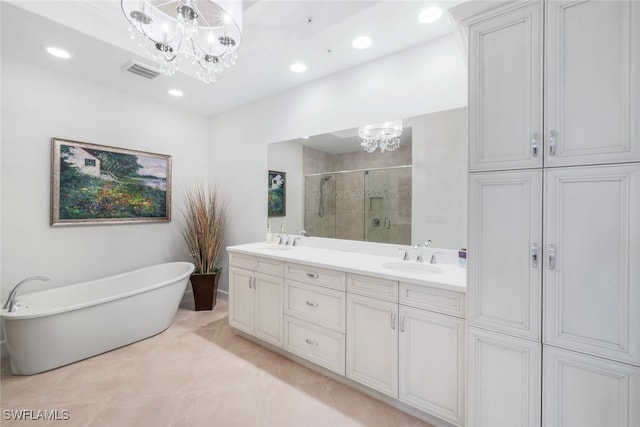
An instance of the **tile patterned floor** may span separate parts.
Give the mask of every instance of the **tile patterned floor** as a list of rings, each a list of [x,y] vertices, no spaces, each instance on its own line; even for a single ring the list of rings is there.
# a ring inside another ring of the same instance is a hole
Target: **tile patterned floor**
[[[19,426],[157,427],[296,426],[429,426],[419,420],[235,335],[228,325],[227,302],[219,301],[213,312],[195,312],[188,304],[180,308],[172,326],[163,333],[143,341],[67,366],[34,376],[11,376],[6,358],[2,360],[0,387],[0,425],[8,427]],[[7,420],[6,410],[68,410],[69,420],[45,421],[39,420],[25,421]]]

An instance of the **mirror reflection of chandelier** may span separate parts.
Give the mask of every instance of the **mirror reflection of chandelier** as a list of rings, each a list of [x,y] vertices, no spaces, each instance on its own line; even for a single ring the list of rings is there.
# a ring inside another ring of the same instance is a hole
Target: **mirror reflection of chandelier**
[[[400,144],[400,138],[402,131],[402,120],[396,120],[376,124],[372,124],[360,127],[358,130],[358,135],[362,140],[361,144],[364,150],[369,153],[372,153],[379,147],[382,153],[386,151],[392,151],[398,148]]]
[[[185,57],[191,59],[193,63],[199,65],[197,75],[202,82],[209,83],[216,80],[216,76],[225,68],[235,64],[242,34],[242,0],[121,0],[122,10],[130,24],[129,30],[131,34],[156,62],[160,64],[163,73],[170,76],[175,73],[178,63]]]

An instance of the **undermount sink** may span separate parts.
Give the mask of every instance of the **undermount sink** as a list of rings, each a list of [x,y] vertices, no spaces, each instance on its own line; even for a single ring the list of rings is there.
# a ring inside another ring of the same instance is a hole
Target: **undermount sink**
[[[274,244],[275,245],[266,245],[259,248],[257,249],[276,251],[285,251],[293,249],[293,246],[282,245],[278,245]]]
[[[405,261],[407,262],[389,262],[381,264],[383,268],[397,272],[403,273],[416,274],[436,274],[443,273],[443,269],[427,264],[420,264],[420,263]]]

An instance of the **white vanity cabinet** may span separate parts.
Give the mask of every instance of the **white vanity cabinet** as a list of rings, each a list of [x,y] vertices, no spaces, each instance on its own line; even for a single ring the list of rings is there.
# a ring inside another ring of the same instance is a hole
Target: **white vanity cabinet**
[[[544,301],[544,343],[635,365],[640,368],[640,163],[574,168],[553,168],[545,170]]]
[[[517,171],[487,172],[470,174],[469,181],[469,247],[468,274],[469,283],[473,283],[467,291],[468,305],[468,325],[539,341],[541,337],[542,258],[542,170],[523,170]]]
[[[399,310],[399,400],[457,425],[464,425],[464,354],[465,324],[464,319],[416,308],[400,305]]]
[[[394,398],[398,398],[398,302],[391,302],[355,294],[347,294],[347,366],[346,373],[347,377]]]
[[[346,304],[345,281],[346,274],[343,272],[294,263],[285,263],[284,270],[284,349],[341,375],[345,374],[345,321]]]
[[[544,159],[545,167],[630,162],[640,161],[640,63],[640,3],[634,0],[598,1],[564,1],[554,0],[545,2],[545,146]]]
[[[469,128],[470,132],[469,171],[518,169],[578,165],[640,161],[640,67],[640,45],[636,42],[640,37],[640,4],[632,0],[610,1],[580,1],[550,0],[546,1],[515,1],[496,8],[486,1],[493,9],[468,17],[460,14],[463,24],[468,25],[469,59]]]
[[[630,0],[471,2],[452,12],[468,30],[469,52],[469,117],[470,121],[468,335],[467,424],[471,426],[492,425],[638,425],[628,401],[637,396],[637,380],[640,370],[640,184],[640,42],[640,3]]]
[[[451,282],[464,275],[458,266],[442,266],[451,276],[444,275],[443,283],[422,281],[415,283],[408,277],[406,282],[382,275],[357,274],[342,263],[344,269],[317,267],[317,255],[310,253],[308,263],[300,261],[303,251],[294,252],[296,258],[290,261],[285,253],[272,258],[249,255],[243,246],[240,253],[230,249],[230,326],[272,344],[282,343],[283,354],[295,355],[336,374],[347,384],[361,389],[403,410],[417,414],[434,424],[464,425],[465,294],[463,288]],[[282,325],[281,338],[275,340],[276,320]],[[363,254],[362,259],[354,264],[371,262],[371,256]],[[268,297],[260,292],[261,288],[274,294]]]
[[[282,303],[283,282],[282,275],[283,262],[274,260],[244,255],[230,254],[229,297],[229,322],[231,326],[264,340],[278,347],[282,347],[283,316]]]
[[[542,31],[542,3],[535,2],[520,2],[516,8],[512,6],[479,18],[469,29],[469,171],[479,171],[542,167],[542,108],[543,84],[542,56],[543,50]]]
[[[543,425],[556,427],[569,426],[640,426],[640,370],[629,365],[544,345],[543,357],[544,371],[544,402]],[[602,402],[613,402],[608,404]]]

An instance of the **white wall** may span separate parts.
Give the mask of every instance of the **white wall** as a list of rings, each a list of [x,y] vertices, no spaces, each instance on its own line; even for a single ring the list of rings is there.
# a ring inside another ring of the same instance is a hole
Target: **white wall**
[[[268,168],[274,170],[286,173],[286,216],[269,218],[269,223],[273,232],[280,232],[281,222],[285,220],[285,232],[298,234],[304,227],[303,213],[304,207],[304,185],[303,162],[303,147],[299,143],[290,141],[270,145]],[[267,176],[265,171],[265,192],[267,185]],[[265,233],[267,229],[265,225]]]
[[[190,259],[180,233],[182,199],[185,187],[196,179],[208,180],[208,122],[206,117],[181,111],[96,85],[62,74],[3,57],[2,62],[1,169],[2,191],[1,246],[1,267],[2,299],[6,297],[11,287],[27,276],[38,274],[49,276],[53,281],[43,284],[34,281],[30,288],[61,285],[109,275],[165,261]],[[153,224],[50,227],[50,173],[52,137],[172,155],[173,196],[172,219],[171,223]]]
[[[211,118],[210,125],[211,157],[210,161],[212,178],[226,194],[229,220],[226,243],[233,245],[264,239],[267,210],[267,196],[264,183],[267,169],[267,144],[336,130],[356,127],[364,123],[413,116],[465,106],[467,90],[466,69],[455,38],[451,35],[333,75]],[[220,287],[226,289],[228,285],[228,268],[221,278]]]

